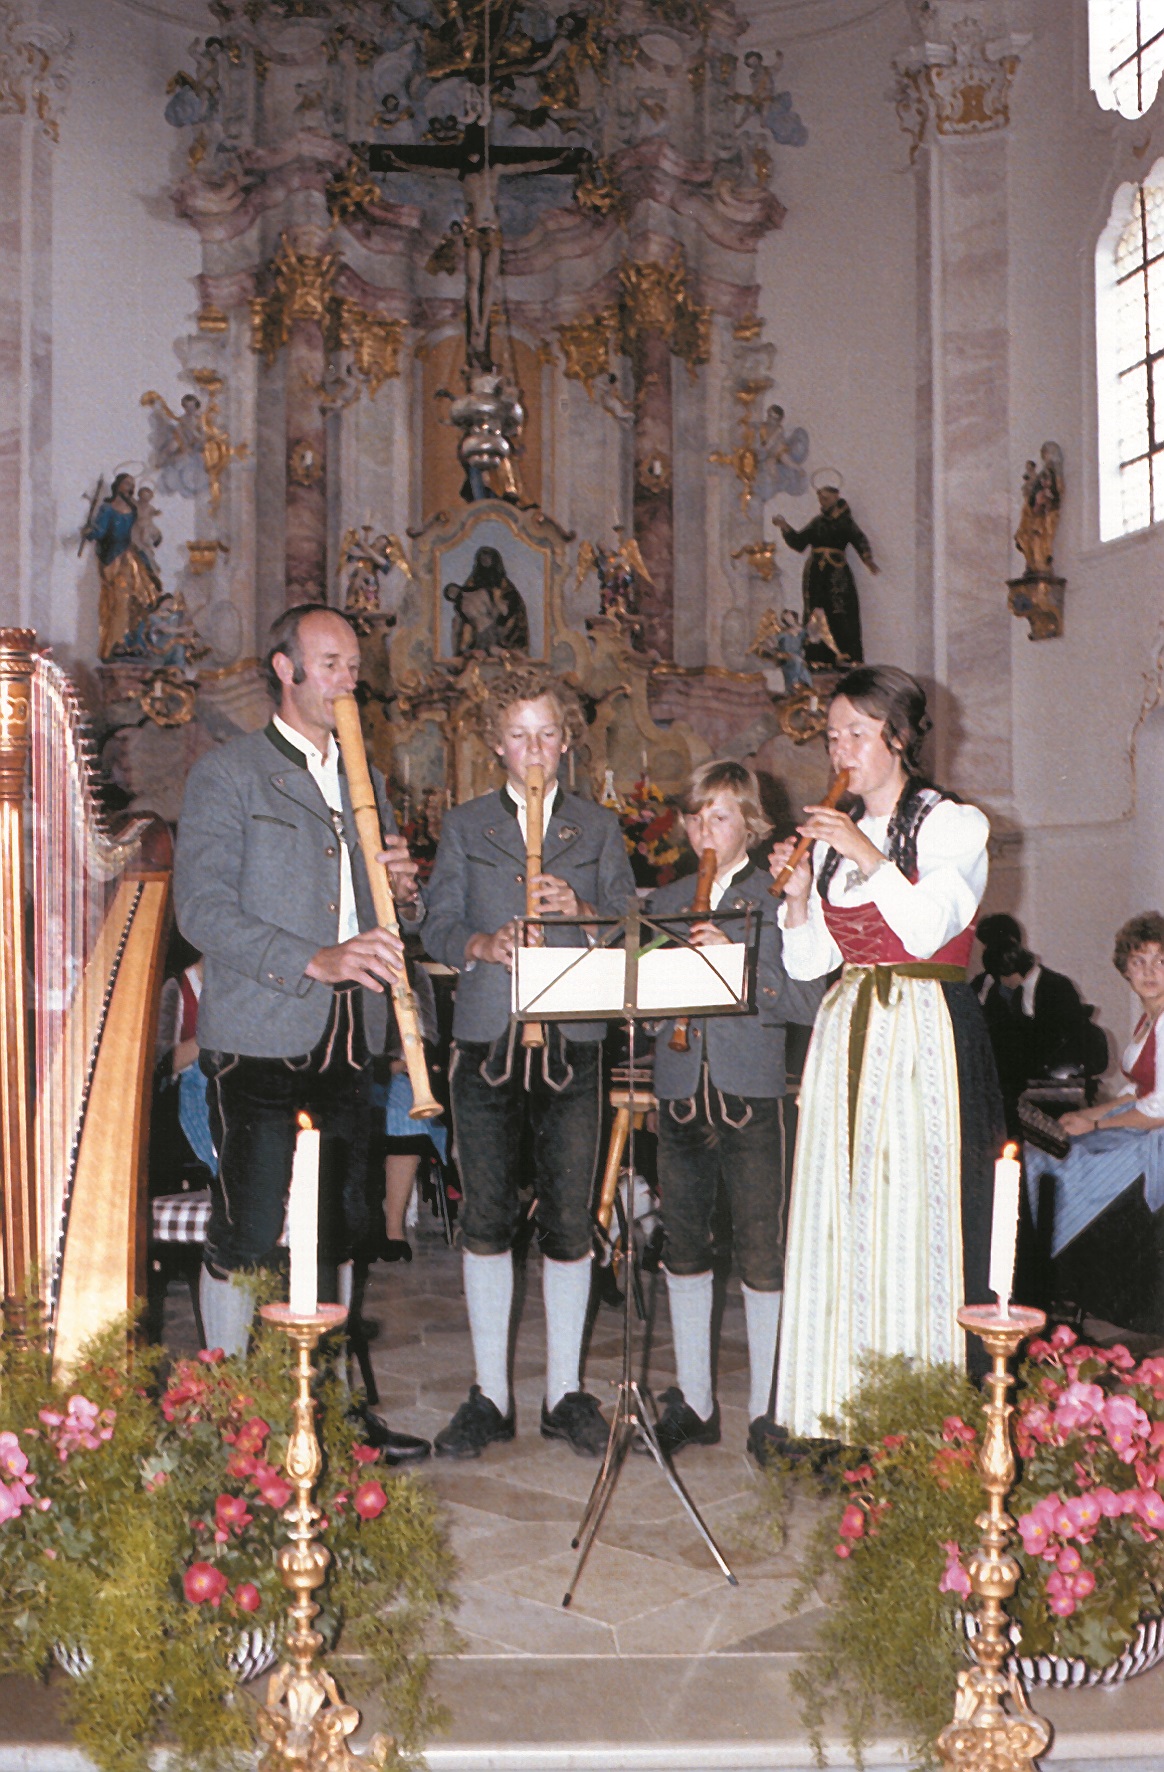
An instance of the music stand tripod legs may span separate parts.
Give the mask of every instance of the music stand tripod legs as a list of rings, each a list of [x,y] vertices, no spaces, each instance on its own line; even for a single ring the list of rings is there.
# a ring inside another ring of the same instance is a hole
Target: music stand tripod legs
[[[627,1158],[631,1179],[631,1209],[625,1212],[615,1192],[626,1271],[623,1302],[623,1362],[615,1410],[603,1459],[571,1546],[580,1551],[577,1564],[561,1604],[569,1607],[615,1488],[627,1453],[637,1437],[646,1446],[710,1551],[728,1582],[735,1587],[737,1580],[658,1441],[653,1409],[633,1373],[634,1348],[632,1298],[640,1296],[638,1257],[633,1235],[633,1178],[635,1174],[635,1131],[633,1018],[627,1018],[628,1048],[631,1054],[628,1109],[629,1115]]]

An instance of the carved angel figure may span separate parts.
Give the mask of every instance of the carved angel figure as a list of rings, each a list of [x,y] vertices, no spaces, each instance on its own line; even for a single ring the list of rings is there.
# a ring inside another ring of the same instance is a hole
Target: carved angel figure
[[[201,399],[191,392],[182,396],[180,413],[175,413],[160,393],[150,390],[142,396],[141,404],[151,407],[154,430],[153,454],[159,492],[192,497],[207,490],[210,483],[204,456],[207,434]]]
[[[408,578],[412,576],[411,565],[397,537],[382,533],[373,537],[373,525],[365,524],[358,529],[353,527],[345,531],[340,546],[339,576],[347,575],[344,591],[344,614],[379,613],[381,608],[380,597],[380,578],[389,574],[394,567],[399,567]]]

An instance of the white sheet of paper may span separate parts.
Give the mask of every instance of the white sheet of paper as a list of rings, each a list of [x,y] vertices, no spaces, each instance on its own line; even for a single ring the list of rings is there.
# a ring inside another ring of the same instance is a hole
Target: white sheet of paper
[[[585,1011],[598,1019],[621,1015],[625,998],[625,954],[622,950],[598,949],[529,948],[517,950],[511,1002],[515,1012],[534,1010],[548,1020],[557,1015]],[[693,1013],[734,1007],[743,989],[747,948],[742,944],[726,944],[699,951],[678,948],[657,950],[642,957],[638,970],[638,1010],[650,1014]]]

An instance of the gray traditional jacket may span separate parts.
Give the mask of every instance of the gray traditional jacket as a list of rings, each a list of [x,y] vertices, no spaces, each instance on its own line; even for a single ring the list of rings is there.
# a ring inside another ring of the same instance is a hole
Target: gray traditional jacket
[[[700,1068],[706,1057],[712,1084],[720,1091],[742,1097],[771,1098],[786,1094],[785,1027],[788,1022],[812,1026],[827,981],[789,981],[781,959],[782,942],[768,872],[750,864],[730,882],[716,909],[721,913],[751,904],[760,918],[754,1011],[691,1019],[688,1030],[689,1048],[685,1053],[672,1052],[668,1044],[675,1026],[674,1019],[663,1023],[656,1038],[653,1090],[660,1099],[689,1099],[699,1088]],[[655,890],[648,901],[648,913],[673,914],[690,908],[696,879],[690,876]],[[743,918],[736,933],[730,922],[723,929],[732,939],[743,939]]]
[[[510,1014],[511,982],[507,968],[494,962],[464,962],[465,945],[474,933],[491,934],[525,911],[525,846],[513,801],[506,791],[493,791],[450,810],[444,817],[436,862],[426,890],[425,948],[432,958],[459,970],[452,1035],[459,1041],[490,1042],[504,1032]],[[620,827],[612,811],[559,790],[544,841],[542,872],[560,877],[600,915],[622,916],[635,886]],[[566,1022],[562,1025],[569,1041],[592,1042],[604,1038],[605,1022]],[[580,930],[547,928],[548,945],[582,945],[585,939]]]
[[[333,999],[331,986],[305,976],[305,967],[319,949],[336,944],[340,880],[339,840],[333,818],[303,756],[273,725],[212,750],[195,765],[188,778],[178,834],[174,873],[175,910],[180,931],[204,955],[204,979],[198,1019],[198,1040],[204,1048],[261,1057],[293,1057],[308,1054],[324,1033]],[[355,900],[360,930],[374,927],[376,920],[344,773],[340,771],[343,837],[350,850]],[[364,989],[362,995],[366,1038],[371,1052],[383,1050],[389,1013],[387,996]],[[381,774],[371,771],[385,834],[397,832]]]

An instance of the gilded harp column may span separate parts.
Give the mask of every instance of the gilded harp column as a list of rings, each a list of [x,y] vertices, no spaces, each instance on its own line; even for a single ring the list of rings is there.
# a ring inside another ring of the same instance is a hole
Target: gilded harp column
[[[0,1135],[4,1326],[20,1346],[28,1339],[27,1302],[38,1246],[32,1166],[32,1137],[27,1030],[25,914],[23,818],[31,739],[30,705],[35,634],[31,629],[0,629]]]

